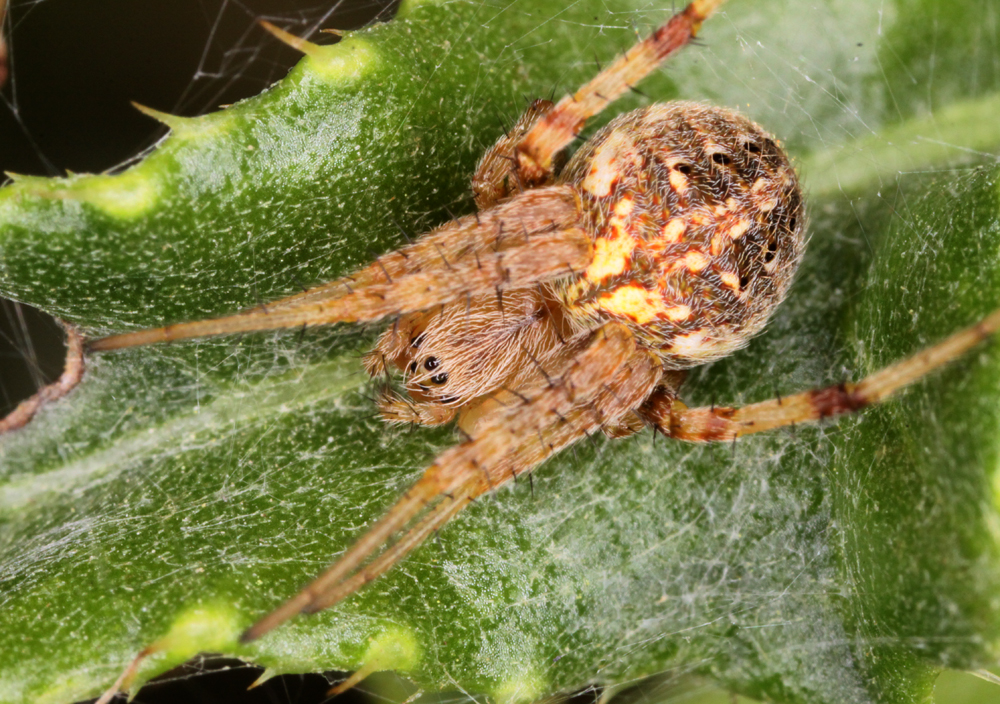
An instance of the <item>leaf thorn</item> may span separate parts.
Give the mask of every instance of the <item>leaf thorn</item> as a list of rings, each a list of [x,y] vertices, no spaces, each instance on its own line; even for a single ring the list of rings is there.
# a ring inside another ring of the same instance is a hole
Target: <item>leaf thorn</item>
[[[305,39],[298,37],[284,30],[265,20],[260,20],[259,24],[268,32],[287,45],[309,56],[315,55],[322,47]]]

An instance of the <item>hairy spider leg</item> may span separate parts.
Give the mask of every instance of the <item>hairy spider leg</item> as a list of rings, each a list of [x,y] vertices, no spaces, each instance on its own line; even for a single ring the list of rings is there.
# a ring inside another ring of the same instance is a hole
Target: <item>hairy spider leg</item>
[[[573,226],[578,218],[573,194],[567,187],[560,186],[523,193],[516,203],[507,202],[474,215],[452,220],[422,235],[412,243],[378,257],[374,263],[350,275],[268,304],[270,311],[296,307],[303,304],[335,300],[350,294],[353,290],[377,283],[383,283],[423,268],[443,269],[458,260],[487,247],[497,250],[497,243],[522,231],[534,232]]]
[[[84,338],[78,329],[71,325],[57,320],[66,332],[66,357],[63,372],[57,380],[39,389],[34,395],[22,402],[6,416],[0,418],[0,435],[22,428],[30,421],[42,406],[62,398],[79,384],[85,372],[84,347]]]
[[[454,493],[446,494],[439,505],[425,516],[418,525],[370,563],[348,578],[332,586],[302,609],[302,613],[311,614],[333,606],[383,574],[419,545],[432,533],[447,522],[484,491],[491,490],[531,470],[552,454],[585,436],[604,429],[621,418],[621,390],[625,387],[628,398],[640,401],[641,389],[649,390],[660,376],[656,365],[640,355],[625,362],[615,377],[600,391],[599,398],[590,404],[580,404],[562,412],[541,403],[546,410],[539,413],[530,410],[532,420],[548,413],[546,425],[523,429],[525,434],[518,442],[519,446],[503,450],[510,453],[501,464],[488,470],[483,469],[481,460],[470,458],[469,463],[479,477],[469,474],[467,483]],[[526,401],[507,415],[521,417],[530,401]],[[470,456],[474,452],[466,449],[456,453]],[[608,405],[616,403],[616,407],[609,412]]]
[[[107,704],[121,691],[127,691],[138,674],[141,665],[145,659],[164,650],[166,645],[161,641],[157,641],[141,650],[133,659],[111,687],[104,691],[94,704]]]
[[[563,276],[586,267],[592,256],[591,236],[575,226],[579,218],[575,194],[569,186],[552,186],[523,193],[481,214],[456,219],[431,232],[414,243],[382,257],[356,275],[243,313],[221,318],[177,324],[106,337],[88,343],[89,351],[101,351],[198,337],[343,322],[375,321],[384,317],[428,309],[470,295],[489,293],[496,289],[522,286]]]
[[[662,375],[661,365],[651,353],[639,349],[633,335],[623,326],[612,322],[594,331],[585,331],[566,343],[567,354],[560,370],[550,374],[550,383],[523,391],[523,403],[508,408],[478,429],[475,437],[442,453],[404,497],[327,571],[284,604],[243,633],[241,643],[255,640],[300,612],[311,613],[333,605],[389,569],[475,498],[530,470],[562,448],[598,430],[639,406],[655,387]],[[436,499],[437,503],[395,544],[366,566],[361,566],[391,535],[411,523]]]
[[[519,172],[517,153],[517,147],[527,134],[543,116],[553,109],[554,105],[550,100],[536,99],[529,106],[512,127],[491,146],[481,157],[472,180],[472,190],[476,206],[481,212],[504,200],[512,194],[526,190],[529,184],[524,183]],[[531,184],[535,187],[549,184],[547,182]]]
[[[538,121],[518,146],[518,159],[523,181],[532,184],[546,182],[551,176],[554,156],[566,147],[580,132],[589,118],[601,112],[611,103],[653,71],[662,62],[685,46],[697,35],[702,23],[720,7],[725,0],[695,0],[657,29],[646,39],[633,46],[572,95],[566,95]]]
[[[763,401],[739,408],[717,407],[688,408],[676,399],[676,394],[670,389],[660,387],[638,411],[643,418],[666,436],[692,442],[731,441],[741,436],[854,412],[881,401],[958,357],[1000,330],[1000,310],[996,310],[979,322],[910,357],[876,372],[855,383],[846,383]]]

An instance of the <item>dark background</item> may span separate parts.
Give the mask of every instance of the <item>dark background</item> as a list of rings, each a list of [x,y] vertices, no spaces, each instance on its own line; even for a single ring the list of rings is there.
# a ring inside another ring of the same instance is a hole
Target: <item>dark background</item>
[[[291,0],[105,0],[101,2],[14,0],[2,28],[10,49],[11,77],[0,92],[0,172],[59,177],[67,172],[99,172],[119,170],[165,135],[165,128],[132,108],[131,100],[174,114],[198,115],[255,94],[284,76],[300,57],[261,29],[256,22],[264,18],[294,33],[326,44],[336,39],[318,32],[320,28],[352,29],[393,15],[395,0],[351,0],[313,5]],[[203,661],[172,673],[142,690],[135,704],[185,702],[192,704],[227,702],[301,704],[323,701],[332,681],[342,679],[342,674],[277,677],[250,691],[246,690],[262,671],[234,661]],[[64,351],[61,328],[49,317],[25,305],[0,298],[0,417],[61,373]],[[338,697],[338,704],[369,704],[372,698],[356,690]]]

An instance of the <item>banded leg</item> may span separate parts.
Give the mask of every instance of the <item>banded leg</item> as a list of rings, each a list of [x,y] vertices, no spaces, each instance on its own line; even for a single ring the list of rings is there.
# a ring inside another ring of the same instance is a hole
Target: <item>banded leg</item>
[[[725,0],[694,0],[646,39],[636,44],[571,96],[567,95],[533,127],[517,148],[522,180],[527,184],[544,183],[551,177],[554,157],[570,143],[584,127],[586,120],[597,114],[654,70],[660,63],[690,42],[697,34],[703,22],[717,10]]]
[[[386,255],[353,277],[335,282],[242,314],[217,319],[185,323],[108,337],[90,342],[89,350],[98,351],[214,335],[345,322],[373,321],[384,317],[428,309],[466,296],[492,292],[497,288],[522,286],[567,275],[586,267],[592,257],[590,237],[576,226],[578,215],[572,188],[557,186],[525,193],[481,215],[470,216],[450,222],[407,247]]]
[[[945,340],[906,359],[872,374],[856,383],[847,383],[756,403],[740,408],[724,407],[688,408],[678,401],[672,391],[665,388],[654,393],[640,409],[639,414],[658,430],[669,437],[692,442],[730,441],[741,436],[813,421],[857,411],[884,400],[894,393],[953,360],[1000,330],[1000,310],[992,313],[977,324],[955,334]]]
[[[612,324],[569,341],[561,370],[553,369],[551,384],[524,392],[522,403],[497,415],[479,428],[475,437],[441,454],[403,498],[325,573],[290,600],[246,631],[240,640],[253,641],[300,612],[310,613],[329,607],[395,565],[430,534],[478,496],[535,467],[553,453],[621,417],[647,397],[661,377],[661,366],[651,354],[639,350],[628,329]],[[390,536],[412,524],[423,513],[423,517],[394,545],[363,567],[365,560],[376,552]]]

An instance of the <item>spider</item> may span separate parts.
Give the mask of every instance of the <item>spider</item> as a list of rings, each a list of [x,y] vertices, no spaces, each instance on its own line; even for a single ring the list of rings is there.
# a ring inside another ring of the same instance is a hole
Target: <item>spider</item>
[[[931,348],[854,383],[808,391],[743,407],[686,408],[677,395],[686,370],[741,349],[765,324],[786,293],[804,252],[806,224],[803,199],[794,168],[774,137],[748,119],[727,109],[686,102],[656,104],[616,117],[560,167],[559,156],[590,119],[690,41],[725,0],[695,0],[573,94],[557,102],[535,101],[510,131],[485,153],[471,182],[478,212],[442,225],[352,275],[241,314],[106,337],[88,343],[90,353],[210,335],[391,318],[393,322],[362,361],[367,372],[384,383],[375,402],[387,422],[437,425],[456,420],[465,440],[441,454],[401,499],[322,575],[242,634],[241,642],[253,641],[299,613],[313,613],[334,605],[390,569],[474,499],[531,470],[560,449],[597,432],[620,439],[648,427],[668,437],[693,442],[731,442],[744,435],[853,412],[877,402],[952,359],[1000,328],[1000,311]],[[156,650],[155,644],[142,652],[101,701],[129,683],[141,658]],[[405,393],[388,385],[392,377],[401,378]]]

